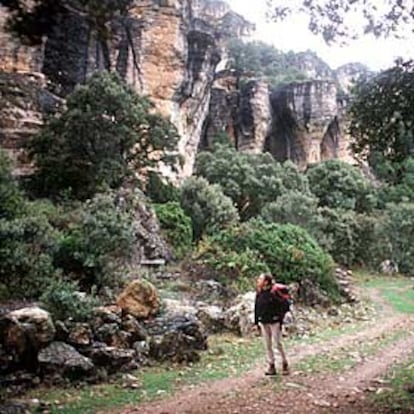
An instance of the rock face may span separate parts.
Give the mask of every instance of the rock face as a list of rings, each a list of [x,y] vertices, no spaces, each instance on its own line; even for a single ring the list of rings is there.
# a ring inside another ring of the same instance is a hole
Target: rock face
[[[4,28],[0,30],[0,60],[5,62],[0,69],[6,71],[41,71],[51,80],[55,93],[64,96],[96,70],[116,70],[138,92],[150,97],[159,112],[169,118],[176,126],[181,138],[178,149],[184,160],[181,176],[191,175],[194,159],[199,143],[203,123],[209,109],[210,93],[216,67],[220,60],[222,42],[229,37],[241,35],[252,29],[251,25],[240,16],[232,12],[224,1],[176,0],[163,1],[155,0],[135,0],[126,15],[119,16],[108,24],[111,34],[110,38],[100,38],[85,16],[75,10],[66,10],[41,47],[33,49],[22,48],[11,41]],[[0,11],[0,25],[4,24],[7,15],[3,7]]]
[[[341,66],[335,70],[335,76],[337,80],[340,89],[344,94],[349,94],[352,87],[355,83],[364,78],[370,78],[374,74],[364,65],[360,63],[350,63]]]
[[[324,81],[310,81],[290,84],[273,91],[271,98],[273,114],[273,123],[271,132],[267,138],[266,149],[277,159],[281,161],[289,159],[302,167],[328,159],[337,158],[344,160],[351,159],[350,151],[348,147],[349,142],[344,133],[341,115],[341,107],[337,98],[338,89],[335,83],[330,80]]]
[[[212,90],[212,95],[209,114],[206,120],[203,134],[202,147],[207,147],[211,146],[215,138],[224,133],[230,136],[235,146],[239,151],[251,153],[258,153],[263,152],[265,141],[270,129],[272,117],[269,94],[269,87],[266,82],[258,80],[251,80],[240,86],[240,81],[238,78],[238,74],[232,71],[223,71],[217,75]]]
[[[350,139],[346,134],[346,96],[353,81],[367,72],[365,68],[357,64],[346,65],[334,71],[311,51],[290,56],[291,64],[308,76],[309,81],[291,84],[274,91],[262,80],[240,78],[240,74],[228,70],[225,46],[226,39],[243,36],[253,30],[253,26],[231,10],[225,2],[220,0],[134,0],[126,14],[119,15],[107,24],[110,35],[102,39],[83,13],[70,9],[61,15],[58,25],[52,29],[42,45],[30,48],[23,46],[6,32],[4,26],[7,16],[6,9],[0,7],[0,98],[5,104],[0,106],[0,146],[5,147],[18,161],[18,174],[31,172],[21,148],[39,128],[46,115],[54,113],[62,106],[62,100],[78,83],[82,83],[96,70],[116,70],[136,91],[149,97],[159,112],[171,120],[177,128],[180,138],[178,149],[183,161],[180,171],[174,178],[178,181],[192,174],[194,161],[199,148],[208,148],[220,133],[226,132],[240,151],[255,153],[269,151],[279,160],[291,159],[303,167],[311,163],[333,158],[352,161],[348,147]]]
[[[147,281],[136,280],[131,282],[120,295],[117,300],[117,305],[125,312],[137,318],[144,319],[157,314],[160,308],[161,302],[155,287]]]
[[[63,101],[46,89],[47,83],[45,78],[42,74],[36,73],[9,73],[0,71],[0,147],[4,148],[14,160],[17,167],[16,173],[19,175],[24,175],[30,172],[30,166],[22,148],[28,141],[38,130],[43,123],[43,117],[50,115],[58,111]]]

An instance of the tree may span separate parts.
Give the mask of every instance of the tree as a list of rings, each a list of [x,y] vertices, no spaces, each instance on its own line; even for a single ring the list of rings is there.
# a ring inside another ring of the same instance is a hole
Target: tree
[[[354,139],[353,150],[357,153],[367,157],[371,163],[380,172],[384,166],[384,162],[390,162],[391,166],[402,162],[414,152],[414,114],[412,110],[414,106],[414,61],[403,62],[399,61],[394,67],[382,72],[368,82],[359,83],[355,90],[353,100],[349,110],[351,118],[350,132]]]
[[[385,0],[379,5],[377,0],[302,0],[295,2],[288,0],[268,0],[270,15],[276,22],[291,15],[301,13],[308,16],[308,27],[312,33],[322,35],[325,41],[329,43],[340,38],[351,37],[355,38],[362,34],[371,33],[376,36],[387,36],[391,34],[400,34],[407,28],[412,28],[414,13],[414,8],[411,0]],[[362,27],[357,28],[354,21],[362,21]]]
[[[242,74],[246,74],[252,76],[262,77],[266,79],[274,86],[295,81],[302,81],[307,78],[306,74],[301,71],[297,68],[292,60],[294,56],[293,52],[284,53],[273,46],[260,41],[244,42],[238,39],[233,39],[228,44],[228,51],[230,59],[230,66]]]
[[[38,169],[34,177],[35,188],[43,195],[58,195],[68,190],[76,199],[83,199],[91,197],[103,186],[118,188],[125,179],[150,168],[156,167],[159,162],[173,165],[175,157],[173,152],[176,148],[177,134],[172,124],[152,112],[153,106],[148,100],[135,94],[116,74],[102,72],[93,75],[86,85],[80,86],[68,97],[66,110],[61,116],[50,120],[30,145],[30,152]]]
[[[281,164],[275,161],[270,154],[243,154],[228,146],[216,145],[212,151],[206,151],[199,154],[196,163],[196,174],[205,178],[211,183],[220,184],[225,195],[231,198],[239,211],[240,217],[244,220],[257,215],[265,204],[276,200],[280,195],[288,190],[296,190],[302,192],[308,192],[307,178],[291,163]]]
[[[358,168],[344,162],[336,160],[329,160],[308,168],[307,174],[311,190],[320,201],[319,203],[320,207],[338,208],[354,210],[361,212],[372,210],[376,203],[375,191],[371,184],[362,174]]]
[[[201,177],[191,177],[184,182],[181,191],[181,205],[184,211],[192,220],[194,240],[199,241],[204,235],[213,233],[237,222],[239,218],[237,211],[230,198],[224,195],[220,186],[215,184],[209,184],[207,180]]]

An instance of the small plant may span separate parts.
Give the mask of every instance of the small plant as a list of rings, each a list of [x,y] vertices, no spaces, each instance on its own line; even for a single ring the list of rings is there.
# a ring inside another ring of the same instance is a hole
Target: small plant
[[[174,249],[175,254],[177,258],[181,258],[191,250],[193,236],[192,233],[192,224],[191,220],[184,212],[178,202],[169,202],[164,204],[157,204],[153,206],[156,213],[157,217],[161,224],[161,228],[170,244]]]
[[[224,195],[220,186],[210,184],[206,179],[199,177],[193,177],[186,180],[183,185],[181,191],[181,205],[185,213],[191,218],[193,227],[193,238],[197,241],[201,239],[203,235],[211,234],[239,221],[239,216],[236,209],[233,204],[231,199]]]
[[[55,264],[73,279],[78,281],[81,288],[88,291],[94,286],[99,290],[105,286],[116,287],[120,282],[118,273],[131,255],[135,240],[133,222],[133,215],[117,204],[117,196],[113,193],[99,194],[93,199],[81,204],[67,212],[66,222],[55,258]]]
[[[52,315],[54,319],[64,321],[70,318],[74,321],[81,322],[89,320],[93,313],[94,308],[99,304],[98,300],[92,296],[87,295],[82,293],[78,290],[78,286],[75,282],[71,282],[60,279],[53,282],[46,288],[40,299],[45,305],[47,309]]]

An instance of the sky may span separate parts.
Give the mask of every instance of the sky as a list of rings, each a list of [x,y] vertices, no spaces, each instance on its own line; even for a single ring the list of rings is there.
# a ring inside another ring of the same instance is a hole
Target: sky
[[[335,44],[330,46],[325,43],[322,38],[314,35],[307,28],[307,21],[305,16],[296,16],[285,21],[276,23],[267,22],[265,15],[266,11],[266,0],[227,0],[233,10],[241,14],[250,21],[256,24],[256,31],[253,38],[273,44],[277,48],[285,51],[292,50],[297,52],[309,49],[314,51],[334,69],[343,64],[353,62],[361,62],[373,70],[380,70],[391,66],[397,57],[409,58],[414,57],[414,37],[410,40],[390,38],[386,39],[376,39],[372,36],[364,36],[355,41],[350,41],[346,47]]]

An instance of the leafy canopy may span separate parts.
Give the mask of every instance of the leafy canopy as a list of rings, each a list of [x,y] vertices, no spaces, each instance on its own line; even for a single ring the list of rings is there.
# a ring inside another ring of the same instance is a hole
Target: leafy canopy
[[[349,110],[351,121],[350,132],[354,139],[353,150],[358,154],[367,157],[380,173],[385,161],[393,164],[402,162],[414,152],[414,114],[412,109],[414,105],[414,61],[403,62],[399,60],[394,67],[382,72],[367,82],[361,83],[356,87],[353,100]]]
[[[294,62],[295,54],[292,52],[285,53],[277,49],[273,46],[260,41],[244,42],[235,38],[228,43],[228,51],[230,59],[230,64],[232,68],[246,75],[262,77],[268,80],[273,86],[296,81],[302,81],[307,78],[306,74],[302,72],[295,66]]]
[[[265,204],[276,200],[280,195],[289,190],[296,190],[302,192],[308,192],[308,185],[306,177],[298,171],[295,165],[290,162],[283,164],[276,162],[270,154],[244,154],[237,151],[233,147],[222,145],[216,145],[212,151],[206,151],[199,154],[196,161],[196,174],[205,178],[211,183],[218,184],[222,187],[224,194],[232,199],[238,210],[241,218],[244,220],[257,215]]]
[[[361,212],[372,210],[376,203],[375,192],[371,184],[362,174],[360,170],[356,167],[344,162],[336,160],[329,160],[313,166],[308,169],[307,174],[311,190],[319,200],[319,205],[323,207],[340,208],[354,210]]]
[[[302,0],[295,2],[288,0],[268,0],[269,10],[270,15],[275,21],[279,21],[293,14],[302,14],[308,16],[308,28],[312,33],[322,35],[325,41],[329,43],[340,38],[355,38],[363,34],[372,34],[378,37],[392,34],[399,35],[404,32],[407,28],[412,29],[413,19],[414,21],[413,5],[411,0],[384,0],[378,4],[378,0]],[[355,25],[356,21],[361,22],[360,28]]]
[[[172,166],[175,160],[174,151],[176,147],[177,133],[172,124],[152,112],[153,107],[148,100],[137,95],[114,73],[101,72],[93,75],[86,85],[80,86],[68,97],[66,110],[61,116],[50,120],[30,145],[30,152],[38,168],[34,178],[35,187],[41,195],[53,196],[69,191],[76,199],[85,199],[91,197],[102,187],[118,188],[127,177],[132,178],[138,173],[155,166],[161,161]]]
[[[216,184],[211,184],[205,179],[201,177],[191,177],[185,181],[181,189],[181,205],[185,213],[191,218],[193,227],[193,238],[197,241],[207,234],[211,234],[232,224],[236,223],[239,219],[239,215],[230,198],[223,194],[221,187]]]

